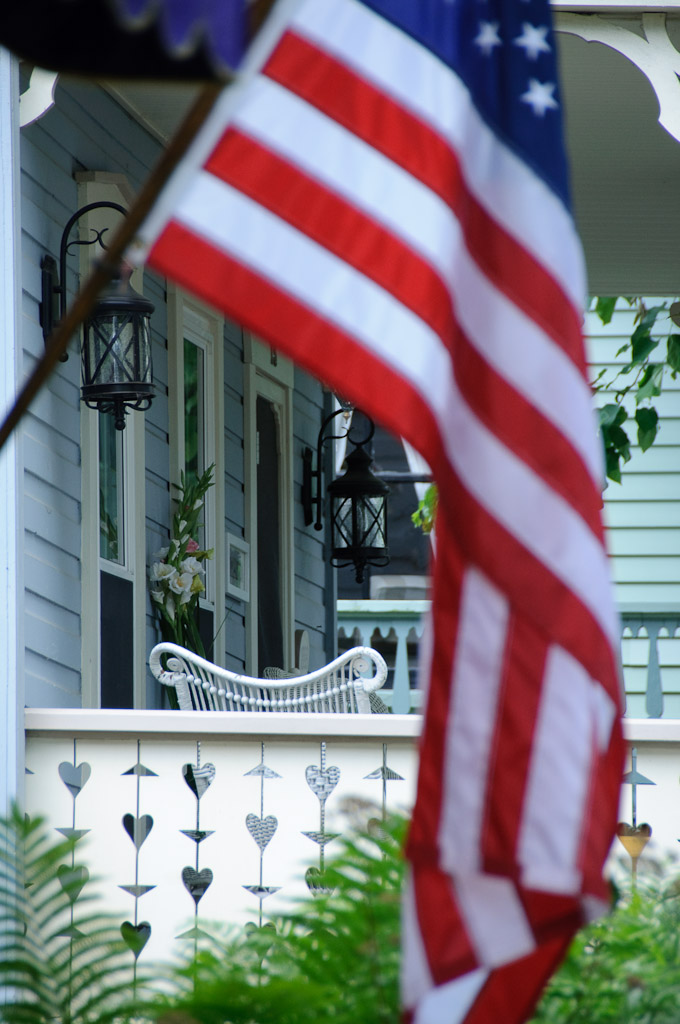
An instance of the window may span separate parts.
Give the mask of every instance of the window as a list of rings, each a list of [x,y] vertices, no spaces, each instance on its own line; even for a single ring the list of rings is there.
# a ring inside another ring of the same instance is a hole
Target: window
[[[220,628],[224,617],[224,567],[226,540],[224,524],[223,476],[223,321],[201,304],[185,295],[178,288],[170,287],[168,297],[169,339],[169,385],[171,472],[170,498],[175,499],[182,472],[187,480],[198,478],[210,465],[214,465],[214,485],[206,495],[205,516],[200,535],[194,538],[202,548],[213,548],[216,556],[205,563],[205,592],[199,602],[199,631],[207,658],[224,664],[225,648],[224,631]]]
[[[292,452],[292,407],[293,365],[252,337],[246,336],[244,356],[247,365],[245,403],[246,491],[246,540],[250,543],[251,599],[247,631],[248,671],[261,674],[266,667],[290,669],[293,663],[294,593]]]

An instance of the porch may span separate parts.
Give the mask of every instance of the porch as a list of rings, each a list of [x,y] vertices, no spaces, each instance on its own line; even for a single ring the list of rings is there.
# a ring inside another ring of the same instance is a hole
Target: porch
[[[77,859],[87,864],[108,909],[145,939],[143,958],[168,960],[196,937],[196,928],[210,932],[249,921],[261,922],[290,907],[291,901],[319,887],[326,856],[333,855],[333,840],[353,826],[393,810],[407,812],[414,799],[421,718],[417,715],[364,715],[27,709],[25,803],[27,813],[44,815],[52,828],[79,839]],[[643,857],[674,854],[680,834],[680,804],[676,795],[680,769],[680,721],[676,719],[625,719],[625,732],[633,753],[626,768],[637,772],[623,788],[619,819],[629,823],[650,822],[653,836]],[[618,843],[614,851],[626,857]]]

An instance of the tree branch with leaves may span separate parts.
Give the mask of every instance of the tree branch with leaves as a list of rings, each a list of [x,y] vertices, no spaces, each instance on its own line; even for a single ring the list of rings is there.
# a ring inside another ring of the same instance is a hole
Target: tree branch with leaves
[[[630,417],[623,401],[630,396],[635,402],[634,420],[637,430],[637,442],[643,452],[650,448],[656,439],[659,428],[659,416],[653,400],[661,395],[664,378],[668,371],[674,380],[680,368],[680,334],[673,332],[676,316],[680,321],[680,302],[664,303],[647,308],[643,298],[625,298],[626,302],[635,309],[634,330],[630,338],[617,350],[616,359],[625,354],[627,360],[613,372],[605,368],[600,370],[592,386],[596,395],[610,392],[613,399],[597,409],[600,430],[604,447],[606,476],[616,482],[621,483],[621,465],[631,459],[631,441],[625,425]],[[619,297],[597,297],[594,309],[604,326],[611,322]],[[665,339],[665,357],[662,343]]]

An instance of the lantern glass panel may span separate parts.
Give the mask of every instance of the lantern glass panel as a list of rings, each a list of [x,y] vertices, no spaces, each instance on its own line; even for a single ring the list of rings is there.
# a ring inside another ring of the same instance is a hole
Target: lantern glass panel
[[[386,545],[385,516],[385,498],[381,496],[355,495],[357,496],[336,498],[334,502],[333,515],[334,532],[333,545],[336,550],[349,549],[384,549]]]
[[[149,330],[147,317],[128,313],[121,315],[100,315],[88,325],[84,354],[84,383],[94,385],[112,385],[140,384],[152,386]]]

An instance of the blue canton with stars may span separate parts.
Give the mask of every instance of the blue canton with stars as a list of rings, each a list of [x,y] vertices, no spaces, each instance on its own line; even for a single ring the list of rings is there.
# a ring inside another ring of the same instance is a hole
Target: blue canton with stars
[[[365,4],[428,48],[462,79],[472,94],[476,107],[497,136],[520,156],[568,205],[569,195],[555,49],[548,0],[361,0]]]

